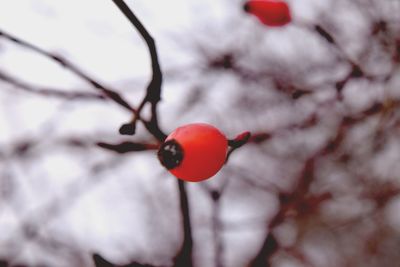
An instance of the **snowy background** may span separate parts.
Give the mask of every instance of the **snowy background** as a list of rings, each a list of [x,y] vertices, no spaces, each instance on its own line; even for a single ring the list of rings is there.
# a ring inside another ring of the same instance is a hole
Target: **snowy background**
[[[268,233],[273,230],[280,247],[270,261],[273,266],[395,266],[399,262],[400,234],[399,162],[400,158],[399,121],[400,3],[394,0],[377,1],[335,1],[299,0],[288,1],[292,11],[293,23],[283,28],[267,28],[242,11],[242,1],[188,0],[126,0],[129,5],[155,39],[164,76],[162,101],[159,105],[161,128],[168,132],[185,123],[206,122],[216,125],[230,138],[243,131],[250,131],[260,137],[234,153],[228,164],[212,179],[204,183],[188,184],[188,190],[194,242],[193,259],[195,266],[240,267],[250,263],[259,252]],[[37,93],[42,89],[98,94],[89,84],[53,61],[0,36],[0,258],[13,265],[44,266],[93,266],[91,255],[96,252],[114,263],[125,264],[133,260],[160,266],[171,265],[182,241],[181,219],[176,179],[167,173],[158,162],[154,151],[130,153],[122,156],[95,146],[97,142],[117,143],[126,140],[155,142],[141,124],[133,138],[119,135],[118,128],[132,116],[113,103],[102,98],[71,99]],[[139,104],[151,75],[150,59],[147,48],[138,33],[121,14],[111,1],[87,0],[1,0],[0,5],[0,30],[27,41],[53,54],[67,58],[91,77],[113,88],[135,105]],[[312,182],[305,194],[286,207],[283,197],[301,187],[299,181],[312,167]],[[334,36],[337,46],[329,44],[314,28],[318,23]],[[4,74],[30,86],[30,90],[4,80]],[[271,228],[270,222],[280,211],[285,218]],[[350,61],[363,68],[362,76],[351,75],[354,68]],[[337,83],[345,80],[342,92],[338,92]],[[211,197],[216,192],[222,196],[216,200]]]

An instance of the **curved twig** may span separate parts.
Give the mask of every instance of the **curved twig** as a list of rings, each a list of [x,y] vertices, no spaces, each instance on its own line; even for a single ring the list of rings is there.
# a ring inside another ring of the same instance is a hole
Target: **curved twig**
[[[145,125],[148,130],[162,142],[167,136],[162,132],[158,124],[157,108],[157,104],[161,99],[162,74],[158,58],[155,42],[153,38],[136,16],[126,4],[123,0],[113,0],[114,3],[131,23],[138,31],[146,43],[150,54],[152,65],[152,77],[147,87],[146,94],[133,116],[132,120],[128,123],[123,125],[120,129],[120,134],[132,135],[135,133],[136,123],[144,106],[149,102],[151,105],[151,120]]]

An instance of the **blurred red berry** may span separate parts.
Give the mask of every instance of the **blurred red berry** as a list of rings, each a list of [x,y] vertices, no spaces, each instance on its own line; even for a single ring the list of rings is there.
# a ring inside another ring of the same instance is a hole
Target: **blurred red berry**
[[[186,181],[197,182],[207,179],[215,175],[222,167],[226,159],[228,144],[227,137],[216,128],[210,125],[202,123],[195,123],[179,127],[170,134],[162,145],[158,152],[158,156],[161,163],[176,177]]]
[[[291,22],[291,16],[289,7],[287,3],[283,1],[267,0],[249,0],[244,5],[244,10],[249,13],[255,16],[264,24],[268,26],[276,27],[283,26]]]

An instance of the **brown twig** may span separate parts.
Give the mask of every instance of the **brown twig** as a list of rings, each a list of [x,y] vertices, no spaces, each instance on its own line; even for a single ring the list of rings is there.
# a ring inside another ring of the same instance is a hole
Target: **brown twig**
[[[152,66],[152,77],[147,87],[146,94],[136,111],[134,113],[131,122],[123,125],[120,129],[120,134],[132,135],[135,133],[137,120],[139,120],[141,112],[146,103],[150,103],[151,107],[151,117],[149,122],[144,126],[151,132],[162,142],[167,136],[162,132],[158,124],[157,105],[161,98],[162,74],[159,62],[155,41],[140,21],[123,0],[113,0],[114,3],[131,23],[138,31],[146,43],[150,54]]]
[[[33,51],[54,61],[72,72],[93,86],[94,88],[102,93],[109,99],[133,113],[135,110],[128,102],[123,99],[121,95],[114,90],[104,85],[92,78],[83,71],[78,67],[68,60],[60,56],[46,51],[28,42],[14,36],[0,29],[0,36],[7,39],[12,42],[25,48]]]
[[[105,100],[104,95],[91,93],[80,91],[63,91],[53,88],[41,88],[33,86],[14,77],[0,70],[0,80],[7,83],[19,89],[30,93],[39,95],[47,97],[52,97],[65,99],[72,100],[81,100],[85,99],[90,100]]]
[[[185,186],[185,182],[179,179],[177,179],[178,186],[179,190],[180,208],[182,216],[183,231],[184,233],[183,241],[180,249],[178,253],[174,259],[174,267],[192,267],[193,265],[192,253],[193,247],[193,243],[190,214],[189,207],[188,198]]]
[[[139,32],[146,43],[150,53],[152,65],[152,77],[147,87],[146,94],[135,113],[131,121],[120,128],[120,134],[134,135],[136,128],[136,123],[140,116],[142,110],[146,103],[150,103],[151,107],[151,120],[144,126],[160,141],[164,141],[167,135],[163,133],[158,124],[157,109],[157,105],[161,98],[162,73],[159,65],[157,52],[154,40],[143,25],[136,16],[126,4],[123,0],[113,0],[114,3],[124,15]],[[174,267],[192,267],[192,253],[193,243],[190,219],[188,198],[184,182],[180,180],[177,180],[179,194],[184,236],[182,246],[174,260]]]
[[[150,150],[155,150],[159,148],[159,145],[157,144],[139,143],[127,141],[126,141],[116,144],[109,144],[102,142],[98,142],[97,145],[98,146],[105,149],[116,152],[116,153],[123,154],[131,152],[145,151]]]
[[[235,137],[234,139],[228,140],[228,144],[230,148],[227,155],[225,163],[227,163],[231,154],[237,149],[241,147],[246,144],[249,140],[251,136],[251,133],[247,131],[245,132],[244,132]]]

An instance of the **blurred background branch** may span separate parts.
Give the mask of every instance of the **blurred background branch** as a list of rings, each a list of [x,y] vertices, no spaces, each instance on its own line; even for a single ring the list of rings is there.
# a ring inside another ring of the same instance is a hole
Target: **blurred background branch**
[[[244,1],[118,1],[69,1],[64,3],[44,0],[22,0],[0,6],[0,34],[0,266],[74,266],[78,267],[101,266],[213,266],[217,267],[314,266],[390,266],[399,261],[400,206],[399,125],[400,2],[396,0],[341,1],[287,0],[293,17],[291,24],[278,28],[267,27],[242,9]],[[167,134],[178,126],[192,122],[207,122],[217,126],[228,136],[244,133],[229,141],[231,152],[241,147],[215,177],[199,184],[185,183],[169,175],[157,161],[156,150]],[[132,24],[139,34],[132,33],[124,17]],[[117,135],[118,127],[122,134],[135,134],[135,137]],[[143,53],[143,39],[150,53]],[[131,119],[121,127],[126,118],[126,110]],[[140,16],[151,33],[141,23]]]

